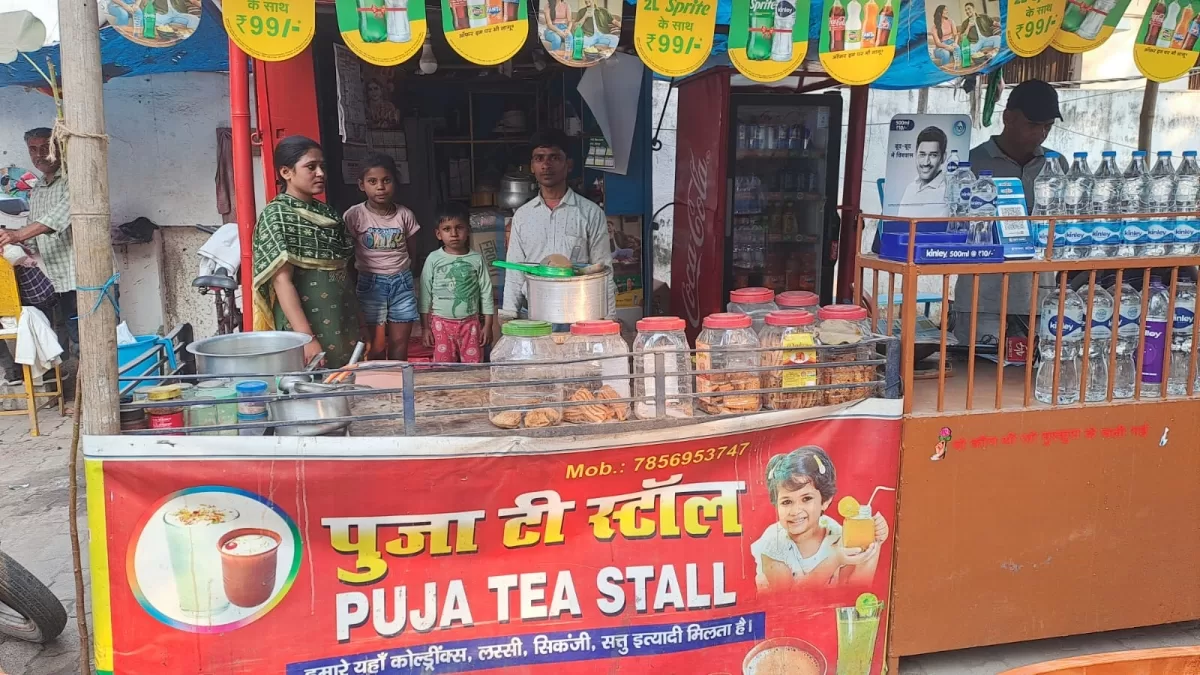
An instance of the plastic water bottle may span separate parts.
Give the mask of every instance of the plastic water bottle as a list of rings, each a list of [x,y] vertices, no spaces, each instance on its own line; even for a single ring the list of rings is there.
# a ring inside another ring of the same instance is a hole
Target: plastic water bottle
[[[972,170],[969,161],[960,161],[958,165],[958,170],[952,173],[948,172],[946,183],[947,188],[946,201],[948,208],[948,214],[952,217],[964,217],[968,215],[972,187],[977,179]],[[955,223],[951,230],[963,230],[964,223]]]
[[[1148,292],[1152,294],[1147,305],[1145,333],[1142,346],[1143,352],[1142,397],[1154,398],[1162,395],[1163,368],[1164,354],[1168,348],[1167,337],[1169,295],[1167,290],[1158,279],[1153,278]]]
[[[1171,211],[1175,185],[1175,172],[1169,151],[1159,151],[1157,155],[1157,160],[1149,175],[1148,208],[1151,213],[1166,213]],[[1149,219],[1147,226],[1147,242],[1143,249],[1143,256],[1165,256],[1174,239],[1174,220],[1164,216]]]
[[[946,165],[946,170],[948,175],[952,175],[957,172],[961,165],[961,164],[957,150],[951,150]]]
[[[996,202],[997,190],[990,171],[985,170],[980,172],[978,180],[972,185],[970,200],[969,215],[972,219],[968,236],[968,243],[975,244],[994,244],[994,219],[997,214]]]
[[[1124,173],[1121,191],[1122,203],[1122,213],[1127,214],[1146,213],[1147,205],[1149,176],[1146,164],[1146,151],[1134,151],[1129,165]],[[1117,252],[1118,257],[1133,257],[1142,255],[1148,238],[1148,224],[1140,218],[1125,217],[1122,223],[1122,236]]]
[[[1042,168],[1034,183],[1034,202],[1032,215],[1036,217],[1061,215],[1065,189],[1065,177],[1061,174],[1056,152],[1048,152]],[[1035,258],[1046,259],[1045,251],[1048,246],[1049,220],[1032,220],[1035,233],[1036,247]],[[1065,246],[1065,231],[1060,221],[1056,226],[1053,254],[1055,258],[1061,257]]]
[[[1091,215],[1091,195],[1093,187],[1093,176],[1087,161],[1087,152],[1076,152],[1070,169],[1066,176],[1062,215]],[[1064,230],[1065,242],[1061,258],[1068,259],[1078,259],[1087,257],[1091,243],[1092,220],[1066,220],[1059,222],[1058,227]]]
[[[1195,214],[1198,209],[1198,196],[1200,196],[1200,164],[1198,164],[1196,151],[1184,151],[1182,162],[1177,170],[1172,211],[1192,213],[1188,216],[1176,216],[1174,241],[1169,250],[1170,255],[1195,255],[1200,249],[1200,217]]]
[[[1112,295],[1097,284],[1092,290],[1092,303],[1088,313],[1088,321],[1091,327],[1085,401],[1101,401],[1107,399],[1108,379],[1108,357],[1113,330],[1114,302]],[[1080,292],[1081,298],[1086,299],[1087,288]]]
[[[1133,396],[1136,378],[1136,355],[1139,342],[1141,311],[1141,298],[1137,290],[1129,283],[1122,283],[1117,318],[1117,345],[1114,371],[1113,399],[1127,399]],[[1115,286],[1109,288],[1108,292],[1116,298]]]
[[[1187,392],[1187,383],[1192,343],[1192,335],[1195,316],[1197,289],[1195,283],[1180,281],[1176,285],[1177,290],[1171,336],[1171,359],[1168,378],[1167,391],[1169,396],[1185,396]]]
[[[1123,180],[1116,163],[1116,152],[1104,150],[1100,167],[1096,171],[1093,177],[1090,212],[1094,215],[1115,215],[1121,211],[1121,188]],[[1108,258],[1116,256],[1122,234],[1122,222],[1120,218],[1112,217],[1092,221],[1090,243],[1088,250],[1088,258]]]
[[[1079,365],[1080,347],[1082,342],[1085,311],[1084,303],[1075,291],[1068,288],[1065,293],[1062,321],[1062,344],[1058,361],[1059,381],[1056,400],[1060,405],[1078,402],[1080,377]],[[1041,358],[1036,375],[1035,396],[1038,401],[1051,404],[1055,397],[1053,382],[1057,333],[1060,318],[1058,314],[1059,294],[1056,290],[1044,299],[1041,305],[1039,351]]]

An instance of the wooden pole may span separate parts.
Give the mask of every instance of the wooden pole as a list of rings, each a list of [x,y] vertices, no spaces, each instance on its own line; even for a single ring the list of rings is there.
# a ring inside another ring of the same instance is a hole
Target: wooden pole
[[[1138,148],[1148,153],[1152,151],[1153,131],[1156,114],[1156,107],[1159,88],[1159,82],[1147,80],[1145,88],[1139,122],[1138,143]]]
[[[75,253],[81,354],[76,386],[84,388],[83,434],[106,435],[119,433],[118,389],[116,347],[116,315],[113,305],[102,297],[100,289],[108,287],[114,270],[110,231],[110,211],[99,36],[96,0],[59,0],[60,49],[65,119],[57,129],[57,136],[65,142],[65,170],[70,182],[71,229]]]

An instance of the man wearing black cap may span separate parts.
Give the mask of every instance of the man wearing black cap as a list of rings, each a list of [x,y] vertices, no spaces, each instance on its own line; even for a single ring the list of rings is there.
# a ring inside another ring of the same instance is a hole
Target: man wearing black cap
[[[1057,93],[1047,82],[1037,79],[1024,81],[1011,91],[1003,115],[1003,130],[970,151],[971,168],[977,176],[982,171],[992,171],[994,178],[1016,178],[1021,180],[1028,209],[1034,204],[1034,183],[1046,160],[1043,144],[1056,120],[1062,120]],[[1002,276],[996,275],[981,275],[979,283],[979,310],[976,329],[976,343],[981,344],[994,344],[998,341]],[[1027,320],[1032,274],[1009,274],[1008,307],[1009,318],[1019,323],[1008,327],[1028,333]],[[967,344],[970,337],[970,318],[973,281],[969,275],[959,275],[955,285],[955,334],[961,344]],[[1019,334],[1010,330],[1009,335]]]

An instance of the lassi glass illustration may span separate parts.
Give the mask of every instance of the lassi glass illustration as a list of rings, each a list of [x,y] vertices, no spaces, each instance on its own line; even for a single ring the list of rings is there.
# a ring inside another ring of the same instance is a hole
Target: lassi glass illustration
[[[263,604],[269,600],[275,587],[278,552],[281,536],[273,531],[259,528],[240,528],[227,532],[218,542],[225,594],[233,605],[244,608],[253,608]]]
[[[835,608],[838,640],[837,675],[870,675],[883,605],[872,593],[865,593],[858,598],[855,606]]]
[[[871,505],[875,496],[881,491],[894,491],[893,487],[877,486],[866,504],[861,504],[852,496],[843,497],[838,504],[838,513],[843,516],[842,546],[848,549],[865,549],[875,542],[875,527],[873,511]]]
[[[221,538],[240,515],[236,510],[203,504],[194,506],[186,505],[163,514],[167,544],[181,612],[197,616],[211,616],[227,608],[229,603],[223,587],[220,558],[216,549]]]

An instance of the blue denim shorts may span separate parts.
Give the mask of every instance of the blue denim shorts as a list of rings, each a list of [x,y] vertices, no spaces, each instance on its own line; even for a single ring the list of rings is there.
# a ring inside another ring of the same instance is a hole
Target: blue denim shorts
[[[363,272],[359,274],[356,290],[364,320],[370,325],[382,325],[386,323],[406,323],[419,321],[417,302],[414,290],[414,279],[410,270],[394,275],[380,275]]]

